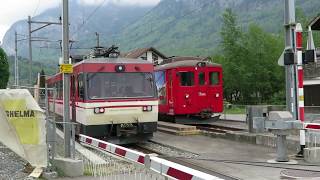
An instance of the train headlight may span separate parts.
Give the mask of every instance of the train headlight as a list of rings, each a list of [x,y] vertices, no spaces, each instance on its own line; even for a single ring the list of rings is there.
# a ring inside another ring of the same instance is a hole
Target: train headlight
[[[188,94],[186,94],[185,97],[187,99],[191,96]]]
[[[145,112],[151,112],[152,110],[152,106],[143,106],[142,110]]]
[[[125,72],[125,70],[126,70],[124,65],[118,65],[116,66],[115,67],[115,71],[119,73],[120,72]]]
[[[94,113],[97,114],[101,114],[105,112],[105,109],[104,108],[100,108],[96,107],[98,108],[94,108]]]

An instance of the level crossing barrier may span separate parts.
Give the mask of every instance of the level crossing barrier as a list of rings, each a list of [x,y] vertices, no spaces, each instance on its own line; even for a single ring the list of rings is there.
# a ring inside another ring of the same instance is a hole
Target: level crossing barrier
[[[173,179],[192,180],[221,180],[221,178],[208,174],[199,171],[167,160],[160,158],[147,155],[143,153],[139,152],[120,146],[113,144],[94,138],[81,134],[79,139],[81,143],[82,143],[107,152],[121,157],[144,166],[157,173],[162,175]]]

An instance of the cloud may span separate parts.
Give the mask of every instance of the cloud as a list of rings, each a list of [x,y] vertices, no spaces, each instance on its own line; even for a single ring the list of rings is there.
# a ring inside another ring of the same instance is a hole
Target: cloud
[[[33,16],[40,14],[40,13],[49,8],[53,7],[58,6],[61,1],[59,0],[8,0],[1,6],[0,17],[0,40],[2,39],[6,31],[9,29],[11,25],[17,21],[22,19],[26,19],[28,15]]]
[[[160,2],[160,0],[78,0],[79,5],[80,4],[91,5],[98,5],[104,2],[105,5],[111,3],[121,5],[132,5],[147,6],[154,5]]]
[[[35,16],[39,14],[49,8],[55,7],[62,3],[62,0],[8,0],[1,6],[0,15],[0,39],[1,41],[5,33],[10,27],[14,23],[19,20],[26,19],[28,15]],[[79,4],[86,5],[99,5],[105,1],[104,5],[111,3],[121,5],[131,5],[148,6],[157,4],[161,0],[73,0],[78,2]]]

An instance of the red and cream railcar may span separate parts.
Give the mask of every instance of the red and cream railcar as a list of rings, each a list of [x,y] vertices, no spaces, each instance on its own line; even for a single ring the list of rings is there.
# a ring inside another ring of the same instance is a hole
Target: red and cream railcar
[[[216,119],[213,117],[219,117],[221,112],[223,111],[223,92],[222,69],[221,65],[205,61],[197,60],[182,60],[161,65],[156,67],[155,77],[160,101],[159,102],[159,112],[162,117],[173,117],[176,122],[187,123],[196,123],[207,122]]]
[[[146,140],[152,137],[153,132],[155,132],[157,127],[158,113],[158,100],[155,82],[154,81],[154,69],[153,64],[146,61],[141,60],[117,58],[95,58],[81,61],[73,66],[73,74],[71,74],[70,103],[70,116],[73,122],[77,122],[79,125],[76,132],[93,137],[105,138],[109,141],[119,144],[136,142],[142,140]],[[49,99],[50,103],[50,108],[55,102],[55,113],[62,116],[63,112],[63,103],[62,74],[58,74],[46,80],[49,87],[55,87],[57,90],[57,99],[54,103],[51,94]]]

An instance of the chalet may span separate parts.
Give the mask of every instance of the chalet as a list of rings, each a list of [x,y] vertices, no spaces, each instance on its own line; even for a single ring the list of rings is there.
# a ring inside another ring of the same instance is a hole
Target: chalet
[[[307,49],[316,49],[316,62],[309,63],[305,65],[304,66],[304,93],[306,112],[313,113],[319,113],[320,111],[320,50],[319,48],[315,48],[314,41],[313,43],[312,31],[320,31],[320,16],[318,16],[311,21],[308,26],[308,45]]]
[[[138,58],[144,60],[148,60],[146,61],[153,62],[155,66],[162,63],[164,59],[167,59],[167,57],[159,51],[156,49],[152,47],[148,47],[150,48],[142,48],[136,49],[121,55],[121,57],[128,58]]]

